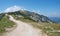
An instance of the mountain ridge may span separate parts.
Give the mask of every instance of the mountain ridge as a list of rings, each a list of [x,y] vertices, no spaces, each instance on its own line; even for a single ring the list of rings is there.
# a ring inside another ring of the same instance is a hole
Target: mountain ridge
[[[19,15],[25,16],[23,17],[31,20],[33,20],[39,22],[54,22],[47,17],[48,16],[41,15],[37,13],[25,10],[18,10],[20,11],[10,12],[6,13],[12,15],[10,14]]]

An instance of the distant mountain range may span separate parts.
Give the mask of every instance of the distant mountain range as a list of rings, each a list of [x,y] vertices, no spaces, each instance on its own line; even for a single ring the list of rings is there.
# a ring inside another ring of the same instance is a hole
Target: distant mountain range
[[[58,23],[60,23],[60,17],[49,17],[50,19]]]

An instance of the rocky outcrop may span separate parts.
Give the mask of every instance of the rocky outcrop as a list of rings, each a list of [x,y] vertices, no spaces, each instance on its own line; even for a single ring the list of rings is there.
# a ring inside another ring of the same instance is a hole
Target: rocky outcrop
[[[39,15],[39,14],[33,12],[30,17],[32,19],[38,22],[50,22],[48,21],[52,22],[49,18],[43,15]]]

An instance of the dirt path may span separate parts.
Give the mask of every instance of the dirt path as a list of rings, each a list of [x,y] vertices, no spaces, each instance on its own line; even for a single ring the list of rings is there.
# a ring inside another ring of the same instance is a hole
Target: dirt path
[[[10,32],[6,32],[4,36],[48,36],[46,34],[42,34],[42,31],[40,29],[36,29],[34,28],[30,25],[26,23],[16,20],[10,15],[9,16],[10,18],[9,19],[17,24],[17,25],[16,29]]]

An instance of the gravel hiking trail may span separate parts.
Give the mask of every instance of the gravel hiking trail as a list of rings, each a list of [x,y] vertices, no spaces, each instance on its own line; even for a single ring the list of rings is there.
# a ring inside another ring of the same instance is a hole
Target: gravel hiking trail
[[[42,31],[39,29],[35,28],[27,23],[14,19],[10,14],[9,16],[9,20],[11,20],[11,21],[16,23],[17,25],[17,27],[13,30],[9,32],[7,32],[3,35],[6,36],[47,36],[47,35],[43,33],[42,35]]]

